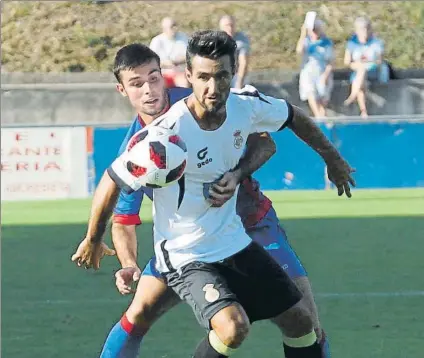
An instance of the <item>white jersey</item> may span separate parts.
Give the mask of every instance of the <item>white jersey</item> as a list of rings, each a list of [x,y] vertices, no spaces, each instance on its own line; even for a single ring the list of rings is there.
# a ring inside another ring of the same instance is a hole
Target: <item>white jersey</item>
[[[188,157],[185,174],[178,184],[154,190],[153,198],[154,246],[157,262],[157,269],[161,272],[177,270],[193,261],[216,262],[231,256],[246,247],[251,241],[244,228],[240,218],[236,213],[237,193],[220,208],[213,208],[203,195],[204,184],[213,182],[237,165],[242,155],[248,135],[253,132],[276,131],[283,129],[292,116],[292,107],[287,102],[260,94],[254,87],[247,86],[241,90],[232,90],[226,104],[227,118],[218,129],[211,131],[201,129],[189,110],[184,99],[173,105],[169,111],[151,124],[173,129],[186,142]],[[121,186],[135,190],[140,188],[136,180],[126,169],[125,153],[109,167],[110,176]]]

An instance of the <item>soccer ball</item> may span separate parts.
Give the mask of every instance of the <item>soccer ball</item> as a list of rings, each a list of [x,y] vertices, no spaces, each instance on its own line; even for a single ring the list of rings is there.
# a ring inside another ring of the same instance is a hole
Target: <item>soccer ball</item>
[[[159,188],[168,186],[177,181],[183,176],[185,170],[187,159],[187,149],[183,140],[173,130],[157,126],[148,126],[143,130],[135,134],[131,139],[126,149],[126,164],[127,169],[137,180],[138,184],[146,187],[155,188]]]

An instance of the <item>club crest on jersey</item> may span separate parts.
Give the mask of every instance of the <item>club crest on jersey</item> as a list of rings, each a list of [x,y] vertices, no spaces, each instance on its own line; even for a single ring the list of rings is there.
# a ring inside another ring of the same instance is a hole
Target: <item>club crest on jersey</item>
[[[214,287],[214,284],[207,284],[203,287],[203,291],[205,292],[205,300],[210,303],[212,303],[219,299],[220,295],[219,291]]]
[[[244,139],[241,134],[241,132],[240,130],[236,130],[233,135],[234,137],[234,146],[236,149],[240,149],[243,145]]]

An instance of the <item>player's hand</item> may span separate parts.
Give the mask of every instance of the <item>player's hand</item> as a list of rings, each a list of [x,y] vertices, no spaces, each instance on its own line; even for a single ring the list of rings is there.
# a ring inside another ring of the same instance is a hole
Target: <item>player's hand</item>
[[[343,158],[339,157],[338,158],[327,162],[327,172],[329,180],[337,187],[339,196],[345,195],[350,198],[352,195],[350,186],[355,187],[356,184],[351,174],[355,172],[356,170],[350,167],[350,166]]]
[[[234,194],[240,181],[240,176],[239,171],[230,171],[225,173],[223,177],[218,181],[211,186],[209,193],[209,200],[213,207],[220,207],[226,203]]]
[[[115,275],[116,281],[115,283],[118,290],[122,295],[126,295],[135,292],[135,290],[132,286],[132,284],[140,279],[141,274],[141,270],[136,267],[130,267],[128,268],[124,268],[117,271]]]
[[[71,260],[76,263],[79,267],[83,267],[87,269],[92,268],[96,270],[100,268],[100,263],[101,259],[105,256],[112,256],[116,254],[115,250],[111,249],[102,241],[98,242],[94,242],[86,238],[80,243],[75,253],[72,255]]]

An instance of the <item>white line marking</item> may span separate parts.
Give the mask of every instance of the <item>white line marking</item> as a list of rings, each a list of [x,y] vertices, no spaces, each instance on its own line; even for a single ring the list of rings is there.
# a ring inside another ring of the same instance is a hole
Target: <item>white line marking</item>
[[[395,297],[419,297],[424,296],[424,291],[399,291],[397,292],[374,292],[352,293],[319,293],[315,295],[318,298],[325,298],[323,299],[332,298],[357,298],[380,297],[390,297],[388,298]]]
[[[341,293],[318,293],[314,296],[319,299],[338,299],[361,298],[388,298],[403,297],[407,298],[416,297],[424,297],[424,291],[399,291],[395,292],[385,292]],[[24,304],[37,305],[82,305],[97,304],[95,305],[104,304],[124,304],[131,300],[132,296],[126,296],[128,297],[116,298],[91,299],[81,300],[82,299],[74,300],[51,299],[49,300],[28,300],[20,302],[14,299],[14,305]],[[3,298],[3,306],[5,301]]]

